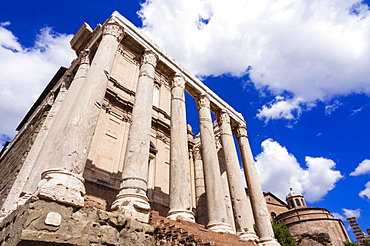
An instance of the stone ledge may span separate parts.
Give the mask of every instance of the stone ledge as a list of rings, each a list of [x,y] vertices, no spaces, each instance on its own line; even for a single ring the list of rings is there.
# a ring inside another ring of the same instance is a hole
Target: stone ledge
[[[225,233],[218,233],[206,230],[204,226],[193,222],[181,220],[182,221],[176,221],[160,216],[158,212],[152,211],[149,223],[155,227],[154,238],[157,246],[166,245],[197,245],[204,246],[208,245],[223,246],[227,245],[240,246],[251,246],[256,245],[250,242],[246,242],[240,239],[237,235]]]
[[[0,225],[0,245],[4,246],[25,245],[118,245],[133,246],[140,245],[144,246],[151,245],[154,231],[154,227],[134,220],[117,212],[109,212],[92,207],[77,208],[51,201],[40,199],[33,197],[26,204],[20,207],[4,219]],[[50,212],[61,215],[60,224],[59,220],[54,223],[44,222]]]

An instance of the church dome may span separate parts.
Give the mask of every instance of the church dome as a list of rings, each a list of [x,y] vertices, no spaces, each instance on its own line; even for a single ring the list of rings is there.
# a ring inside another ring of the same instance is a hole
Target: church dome
[[[286,197],[287,200],[289,197],[303,196],[300,192],[296,191],[294,191],[291,187],[290,190]]]

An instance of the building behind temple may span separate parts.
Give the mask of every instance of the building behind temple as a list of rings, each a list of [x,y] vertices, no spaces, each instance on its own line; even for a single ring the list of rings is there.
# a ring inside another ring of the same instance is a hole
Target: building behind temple
[[[343,242],[349,242],[350,240],[346,231],[343,223],[340,219],[336,219],[327,209],[315,207],[307,207],[304,197],[301,193],[291,189],[286,197],[286,203],[270,192],[265,193],[265,197],[267,205],[271,218],[277,222],[281,222],[285,224],[293,237],[299,246],[306,246],[315,245],[319,246],[340,245],[344,245]]]
[[[370,229],[367,229],[367,234],[363,231],[357,221],[356,217],[348,217],[347,220],[356,238],[358,246],[364,246],[367,244],[365,243],[370,244]]]
[[[18,132],[14,139],[2,149],[0,159],[0,204],[2,214],[0,225],[0,245],[7,245],[130,245],[184,245],[202,245],[229,237],[228,243],[236,245],[279,245],[274,237],[266,204],[253,160],[243,116],[229,105],[147,38],[118,12],[114,12],[107,21],[92,30],[85,22],[71,40],[71,46],[78,56],[68,68],[62,68],[58,71],[17,128]],[[185,92],[196,100],[200,133],[196,138],[186,120]],[[234,143],[234,134],[238,141],[238,147],[248,187],[249,198],[245,193],[236,147]],[[254,222],[258,232],[257,236],[253,228]],[[212,122],[212,113],[218,121]]]

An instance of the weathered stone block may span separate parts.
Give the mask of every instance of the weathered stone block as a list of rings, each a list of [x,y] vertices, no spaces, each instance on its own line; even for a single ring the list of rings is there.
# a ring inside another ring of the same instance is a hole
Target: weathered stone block
[[[119,233],[117,230],[117,229],[107,225],[103,225],[102,227],[101,225],[101,243],[107,245],[116,245],[119,240]]]

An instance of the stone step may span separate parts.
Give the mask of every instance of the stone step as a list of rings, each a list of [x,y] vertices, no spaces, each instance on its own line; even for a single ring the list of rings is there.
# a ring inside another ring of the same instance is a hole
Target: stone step
[[[226,233],[218,233],[207,230],[204,226],[199,224],[187,221],[175,221],[171,220],[159,215],[159,213],[152,210],[149,223],[156,228],[154,235],[154,245],[157,246],[188,245],[195,246],[223,246],[227,245],[240,246],[254,246],[255,244],[240,239],[237,235]]]

